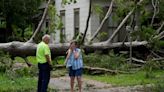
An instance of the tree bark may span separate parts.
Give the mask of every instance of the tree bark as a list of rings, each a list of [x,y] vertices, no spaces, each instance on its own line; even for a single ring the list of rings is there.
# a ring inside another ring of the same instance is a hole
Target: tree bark
[[[159,34],[164,25],[164,20],[161,25],[157,30],[157,34],[158,32]]]
[[[88,51],[93,50],[98,50],[111,49],[119,47],[122,47],[123,45],[128,48],[130,47],[130,42],[126,42],[123,44],[122,42],[112,43],[101,42],[97,43],[93,43],[92,45],[85,45],[84,48],[90,50]],[[143,41],[139,42],[138,41],[134,41],[133,43],[132,41],[132,47],[143,46],[147,45],[149,43],[147,41]]]
[[[88,17],[86,22],[86,26],[83,37],[81,43],[82,45],[85,41],[85,38],[88,30],[89,22],[91,16],[91,12],[92,0],[90,0],[89,8]]]
[[[36,52],[37,44],[33,43],[16,42],[15,42],[12,42],[8,43],[0,43],[0,48],[1,50],[9,52],[12,56],[19,56],[23,57],[28,56],[35,56]],[[119,47],[122,47],[122,42],[117,42],[119,43],[104,44],[106,43],[95,43],[91,45],[85,45],[82,47],[85,51],[85,53],[90,53],[96,50],[100,50],[111,49]],[[53,57],[57,56],[61,56],[66,55],[66,51],[67,51],[69,47],[69,43],[64,43],[60,44],[49,44],[51,50],[52,56]],[[147,43],[146,41],[138,42],[134,41],[136,42],[132,42],[132,46],[135,47],[146,45]],[[130,46],[130,42],[125,42],[124,44],[128,49]]]
[[[154,11],[151,22],[151,26],[153,26],[155,16],[158,14],[157,5],[158,7],[158,0],[153,1],[155,0],[150,1],[152,2],[152,5],[154,9]]]
[[[163,31],[156,36],[153,38],[159,38],[160,39],[164,38],[164,31]]]
[[[164,37],[164,31],[159,34],[159,39],[163,39]]]
[[[37,34],[41,31],[41,28],[46,18],[46,17],[48,10],[49,5],[51,1],[52,0],[48,0],[46,7],[45,7],[43,15],[40,22],[39,23],[35,31],[32,36],[28,42],[30,43],[31,42],[32,43],[34,38],[35,38]]]
[[[93,41],[94,39],[98,34],[102,28],[104,24],[107,20],[111,14],[112,13],[112,9],[114,1],[115,0],[112,0],[110,4],[110,6],[105,16],[100,25],[94,34],[91,38],[89,42]]]

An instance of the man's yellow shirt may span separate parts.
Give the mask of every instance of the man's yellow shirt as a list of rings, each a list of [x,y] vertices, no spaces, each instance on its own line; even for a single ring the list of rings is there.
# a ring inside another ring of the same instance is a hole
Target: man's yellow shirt
[[[37,62],[43,64],[41,63],[46,63],[47,61],[45,55],[49,55],[51,58],[51,54],[49,46],[44,42],[43,41],[39,43],[37,47],[36,56]]]

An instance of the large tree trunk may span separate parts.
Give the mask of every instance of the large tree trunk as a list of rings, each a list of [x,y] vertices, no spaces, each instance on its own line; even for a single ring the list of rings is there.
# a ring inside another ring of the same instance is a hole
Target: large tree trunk
[[[8,52],[13,56],[19,56],[23,57],[28,56],[35,56],[36,52],[37,44],[33,43],[16,42],[11,42],[9,43],[0,43],[0,49]],[[85,53],[90,53],[96,50],[100,50],[111,49],[119,47],[122,47],[122,42],[118,42],[120,43],[105,44],[101,43],[96,43],[92,45],[84,45],[82,48],[87,52]],[[60,44],[49,44],[51,50],[52,56],[52,57],[65,55],[67,50],[68,50],[69,46],[69,43],[64,43]],[[146,45],[147,43],[146,41],[138,42],[134,41],[136,42],[132,42],[132,46],[134,47]],[[130,43],[129,42],[125,42],[124,45],[125,46],[128,48],[130,47]]]
[[[105,73],[115,74],[119,73],[124,74],[128,74],[132,72],[128,72],[117,70],[112,70],[104,68],[94,67],[84,66],[83,69],[85,72],[95,75],[100,74],[107,74]],[[67,67],[64,65],[57,65],[53,68],[60,69]]]
[[[23,56],[21,57],[28,56],[35,56],[36,52],[37,44],[33,43],[16,42],[15,42],[12,42],[8,43],[0,43],[0,49],[8,52],[12,55],[15,56]],[[52,54],[52,55],[56,56],[65,55],[65,53],[67,50],[69,46],[70,45],[66,43],[64,44],[49,44]]]
[[[52,0],[49,0],[46,7],[44,11],[44,13],[40,22],[35,32],[29,41],[25,43],[23,42],[16,42],[4,43],[0,43],[0,49],[1,49],[10,53],[11,55],[16,56],[23,56],[21,57],[30,56],[35,56],[36,52],[37,44],[35,43],[31,43],[33,42],[33,38],[39,33],[42,25],[46,17],[47,11],[48,11],[48,7],[51,1]],[[135,8],[134,7],[120,24],[111,37],[106,42],[94,43],[91,45],[86,45],[86,44],[82,47],[85,51],[85,53],[90,53],[96,50],[104,50],[116,48],[120,48],[124,46],[124,47],[129,48],[130,46],[130,42],[123,42],[125,43],[119,42],[115,43],[111,43],[111,41],[115,36],[118,32],[119,30],[124,24],[130,16],[134,11]],[[69,47],[69,44],[67,43],[63,43],[61,44],[49,44],[52,54],[52,57],[59,56],[67,54],[65,53]],[[132,42],[132,47],[136,47],[141,46],[148,44],[149,43],[145,41],[137,42],[139,41],[136,41]],[[163,36],[163,32],[162,31],[160,36]],[[141,1],[137,4],[139,4],[144,0],[139,0]],[[101,27],[100,28],[101,30]]]

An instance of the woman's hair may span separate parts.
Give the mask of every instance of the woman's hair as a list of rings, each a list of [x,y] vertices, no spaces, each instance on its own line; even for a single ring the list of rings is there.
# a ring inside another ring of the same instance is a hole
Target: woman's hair
[[[76,46],[77,47],[79,47],[79,45],[77,41],[76,40],[72,40],[74,41],[71,41],[70,45],[74,43]]]
[[[75,40],[73,40],[73,42],[72,40],[70,44],[74,44],[73,43],[76,45],[77,45],[77,41]]]

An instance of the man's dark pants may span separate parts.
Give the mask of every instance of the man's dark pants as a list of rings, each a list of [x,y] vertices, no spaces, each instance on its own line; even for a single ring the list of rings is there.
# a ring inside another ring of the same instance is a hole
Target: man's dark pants
[[[48,63],[40,64],[41,63],[38,64],[39,72],[38,84],[38,88],[37,92],[47,92],[47,90],[50,78],[50,73],[51,69],[49,64]]]

